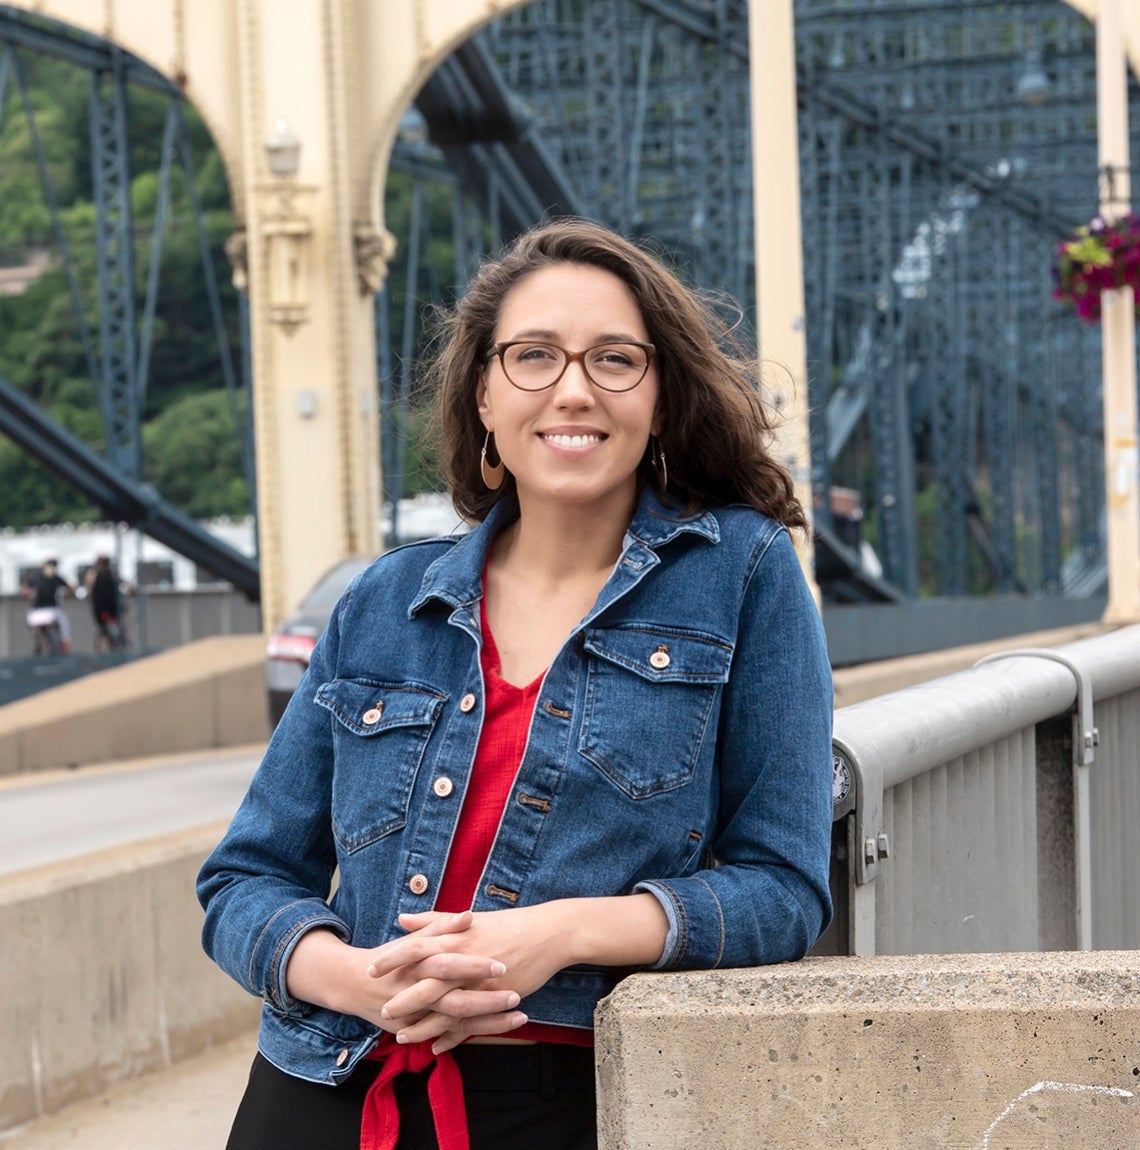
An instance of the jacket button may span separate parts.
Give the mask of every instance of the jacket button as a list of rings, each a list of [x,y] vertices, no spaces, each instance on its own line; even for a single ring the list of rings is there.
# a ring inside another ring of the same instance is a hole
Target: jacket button
[[[459,705],[462,712],[467,713],[471,711],[476,706],[476,696],[472,693],[467,693],[462,698]]]
[[[382,716],[383,706],[382,701],[364,713],[362,720],[365,725],[374,725],[379,722]]]
[[[434,793],[439,797],[444,798],[449,796],[454,791],[454,783],[447,777],[441,777],[436,779],[433,785]]]
[[[660,670],[670,666],[671,660],[666,647],[660,646],[649,657],[650,664],[656,669]]]
[[[339,1052],[336,1058],[336,1066],[343,1066],[348,1059],[350,1051],[346,1048]]]
[[[417,874],[412,876],[409,882],[409,888],[414,895],[422,895],[427,891],[429,884],[427,877],[422,874]]]

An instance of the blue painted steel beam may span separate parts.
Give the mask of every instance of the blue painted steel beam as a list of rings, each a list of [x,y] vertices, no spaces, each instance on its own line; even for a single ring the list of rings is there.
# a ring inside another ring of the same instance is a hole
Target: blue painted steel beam
[[[0,431],[68,484],[81,491],[110,518],[144,530],[146,534],[234,585],[252,601],[260,599],[258,562],[245,556],[164,500],[153,487],[129,478],[49,417],[17,389],[0,378]]]
[[[111,70],[91,73],[90,93],[90,132],[92,152],[93,195],[96,212],[96,236],[99,297],[101,384],[99,391],[108,458],[133,479],[141,477],[141,409],[137,377],[137,313],[134,291],[134,246],[127,123],[127,100],[123,54],[113,50]]]

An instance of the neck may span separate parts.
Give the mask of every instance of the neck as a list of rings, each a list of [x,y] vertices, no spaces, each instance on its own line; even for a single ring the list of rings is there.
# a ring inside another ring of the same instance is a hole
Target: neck
[[[494,561],[539,582],[549,584],[586,576],[611,569],[621,553],[622,543],[636,504],[636,494],[632,493],[620,506],[600,508],[593,504],[551,506],[544,501],[537,506],[520,494],[520,517],[512,526],[502,533],[495,545]]]

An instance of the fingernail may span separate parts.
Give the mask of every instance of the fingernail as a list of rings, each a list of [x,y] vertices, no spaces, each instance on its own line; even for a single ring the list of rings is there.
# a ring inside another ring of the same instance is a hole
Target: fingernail
[[[431,1050],[433,1055],[438,1055],[444,1050],[443,1044],[439,1043],[432,1045]]]
[[[497,961],[493,961],[490,968],[492,977],[498,977],[506,973],[506,968],[504,964]]]
[[[528,1021],[528,1017],[524,1013],[519,1013],[512,1017],[511,1024],[512,1029],[517,1028],[523,1025]]]
[[[396,1039],[397,1043],[402,1044],[407,1044],[409,1040],[408,1036],[403,1032],[401,1032],[396,1035]]]
[[[511,992],[508,997],[507,1004],[509,1008],[513,1008],[518,1005],[521,1000],[519,995],[515,992]]]
[[[369,976],[374,978],[377,977],[377,969],[375,965],[371,964],[367,969],[367,973]]]
[[[381,1017],[385,1019],[390,1019],[391,1016],[387,1007],[386,1006],[381,1009]]]

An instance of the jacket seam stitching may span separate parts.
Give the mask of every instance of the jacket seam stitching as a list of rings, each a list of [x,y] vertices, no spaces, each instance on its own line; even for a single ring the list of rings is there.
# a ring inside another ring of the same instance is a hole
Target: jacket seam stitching
[[[712,965],[714,968],[719,967],[724,952],[725,932],[723,913],[720,902],[714,890],[707,880],[698,876],[693,876],[704,885],[713,901],[717,914],[719,936],[717,953]]]

